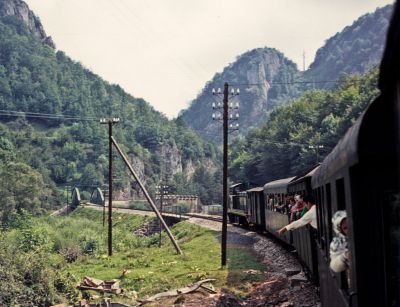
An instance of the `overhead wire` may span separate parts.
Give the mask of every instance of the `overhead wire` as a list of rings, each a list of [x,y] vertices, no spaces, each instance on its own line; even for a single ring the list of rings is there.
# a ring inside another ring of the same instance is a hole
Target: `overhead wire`
[[[298,81],[278,82],[256,83],[228,83],[231,87],[236,86],[262,86],[267,84],[270,85],[283,85],[304,84],[314,84],[335,83],[356,83],[363,82],[363,80],[350,80],[352,81],[339,79],[337,80],[324,80],[308,81],[310,80],[302,81]]]
[[[34,112],[25,112],[9,110],[0,109],[0,116],[22,117],[36,118],[49,119],[70,120],[81,121],[97,121],[100,119],[93,117],[87,117],[75,116],[63,114],[42,113]]]

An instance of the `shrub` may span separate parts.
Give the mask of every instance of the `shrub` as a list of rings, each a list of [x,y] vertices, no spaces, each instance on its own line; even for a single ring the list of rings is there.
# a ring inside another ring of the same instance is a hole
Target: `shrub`
[[[17,233],[18,239],[17,245],[22,252],[27,252],[37,250],[49,251],[51,248],[52,243],[50,239],[50,232],[49,228],[41,225],[31,224],[32,225],[27,225],[21,229],[19,229]]]
[[[22,251],[14,245],[14,238],[11,236],[7,236],[3,233],[0,237],[0,244],[2,247],[0,250],[0,306],[49,306],[63,301],[58,292],[55,285],[58,273],[49,266],[50,260],[48,252],[43,250],[31,250],[27,252]],[[65,286],[65,289],[71,289],[71,284]]]

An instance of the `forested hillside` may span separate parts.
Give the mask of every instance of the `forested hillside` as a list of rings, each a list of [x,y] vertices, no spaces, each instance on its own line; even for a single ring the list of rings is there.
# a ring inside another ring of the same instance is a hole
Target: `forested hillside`
[[[174,192],[182,193],[186,192],[195,194],[209,185],[218,186],[219,182],[218,174],[214,176],[217,151],[214,146],[206,143],[185,125],[182,120],[171,121],[155,110],[144,100],[132,97],[117,85],[111,85],[81,65],[72,60],[61,51],[56,51],[49,45],[35,38],[24,22],[15,16],[0,17],[0,118],[1,122],[0,149],[1,160],[0,165],[1,178],[5,180],[5,175],[15,177],[16,182],[23,185],[18,188],[26,194],[21,203],[17,190],[1,189],[1,209],[9,206],[11,211],[22,207],[36,213],[55,204],[55,199],[61,200],[56,188],[64,185],[97,186],[102,185],[108,173],[107,146],[107,128],[99,123],[101,117],[121,117],[121,122],[114,126],[115,137],[129,155],[147,186],[153,189],[162,177],[168,178]],[[131,187],[126,172],[117,158],[115,173],[115,186],[120,195]],[[220,196],[202,193],[202,201],[209,202]],[[35,179],[24,183],[18,180],[22,176]],[[197,178],[205,177],[209,178],[207,182],[192,182]]]
[[[236,181],[249,181],[255,184],[262,185],[269,181],[296,175],[305,171],[317,163],[315,149],[310,149],[308,145],[323,145],[319,152],[321,161],[334,147],[347,130],[356,120],[374,98],[378,95],[377,82],[378,69],[376,68],[362,77],[355,76],[347,78],[345,82],[341,83],[335,91],[328,91],[320,90],[307,92],[299,99],[287,106],[281,107],[273,111],[268,122],[259,128],[254,129],[244,138],[235,142],[231,147],[231,167],[230,172]]]

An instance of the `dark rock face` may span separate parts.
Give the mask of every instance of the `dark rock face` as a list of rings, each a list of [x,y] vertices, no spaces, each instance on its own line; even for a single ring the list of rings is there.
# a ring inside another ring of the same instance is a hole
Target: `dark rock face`
[[[25,23],[32,34],[35,38],[41,41],[51,47],[55,49],[55,44],[50,36],[47,36],[40,21],[29,8],[27,4],[20,0],[0,0],[0,17],[10,16],[14,16],[21,20]]]

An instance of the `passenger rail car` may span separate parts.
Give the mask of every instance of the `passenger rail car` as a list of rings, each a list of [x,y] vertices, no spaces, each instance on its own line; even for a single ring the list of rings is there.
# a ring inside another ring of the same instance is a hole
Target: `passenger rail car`
[[[299,258],[307,268],[310,272],[312,277],[318,282],[318,271],[317,258],[315,238],[316,232],[309,224],[307,226],[297,229],[291,232],[292,240],[292,244],[295,248],[297,252]],[[298,194],[303,196],[312,194],[311,180],[313,175],[318,169],[320,165],[316,165],[303,176],[301,176],[291,181],[288,185],[288,193],[292,195]]]
[[[230,223],[236,223],[247,226],[249,225],[248,216],[247,211],[248,213],[247,202],[247,195],[246,190],[248,186],[246,183],[238,183],[230,186],[229,191],[229,197],[228,218]]]
[[[321,298],[323,306],[400,306],[400,225],[399,152],[400,70],[400,3],[396,3],[394,14],[388,34],[386,50],[382,61],[379,82],[381,93],[351,128],[324,161],[312,178],[312,186],[317,197],[318,227],[318,263],[320,272]],[[336,211],[346,209],[348,216],[348,228],[350,267],[346,272],[335,274],[329,269],[329,244],[332,239],[331,215]]]
[[[288,187],[289,183],[297,177],[290,177],[288,178],[282,179],[270,182],[264,185],[264,196],[266,201],[265,206],[265,227],[267,231],[281,240],[282,240],[288,244],[292,244],[292,238],[289,232],[280,237],[277,235],[276,230],[280,229],[289,223],[289,212],[286,210],[280,212],[275,209],[275,206],[282,202],[285,203],[288,201],[287,197],[288,193]]]
[[[313,273],[319,277],[321,305],[338,307],[347,306],[361,307],[376,306],[400,306],[400,1],[396,1],[392,18],[389,28],[386,45],[380,69],[379,82],[380,95],[372,103],[319,166],[302,175],[270,182],[264,185],[264,200],[252,198],[247,209],[248,219],[276,236],[276,231],[289,223],[288,210],[279,212],[275,206],[280,202],[287,202],[288,195],[313,193],[316,199],[318,231],[314,234],[305,228],[287,232],[280,238],[297,249],[299,257]],[[348,231],[349,267],[344,273],[334,273],[330,268],[330,243],[333,238],[333,234],[331,218],[337,210],[347,210]],[[260,190],[247,192],[248,199]],[[264,219],[260,213],[264,208]]]
[[[247,206],[248,212],[247,210],[248,221],[257,228],[261,230],[265,230],[265,210],[264,212],[265,204],[265,200],[263,191],[263,187],[257,187],[246,191],[247,195]]]
[[[399,181],[399,129],[398,125],[399,105],[399,74],[395,75],[396,80],[388,80],[385,74],[390,72],[382,68],[380,77],[381,94],[369,107],[324,161],[312,180],[312,185],[318,198],[318,261],[320,269],[321,293],[324,305],[331,306],[356,306],[400,306],[400,260],[399,256],[400,230],[399,216],[400,204]],[[332,238],[330,218],[336,210],[347,210],[348,219],[350,266],[348,271],[335,275],[329,269],[329,243]],[[397,65],[392,68],[399,71],[399,41],[397,36]],[[388,51],[383,61],[388,61]],[[396,36],[400,28],[398,23]],[[394,87],[390,87],[390,82]]]

